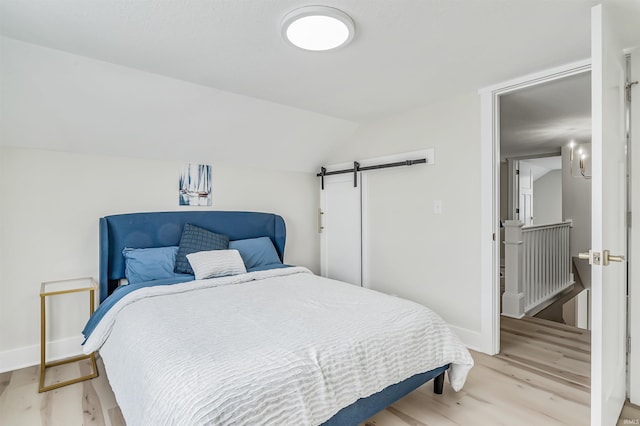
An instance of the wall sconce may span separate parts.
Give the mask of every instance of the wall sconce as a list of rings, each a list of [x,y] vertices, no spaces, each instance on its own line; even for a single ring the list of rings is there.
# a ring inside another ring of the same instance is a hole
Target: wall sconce
[[[570,153],[570,173],[572,177],[582,177],[586,179],[590,179],[593,177],[585,174],[586,165],[586,154],[583,149],[584,148],[579,147],[577,152],[579,159],[579,167],[580,175],[574,175],[573,167],[574,161],[574,153],[575,143],[573,140],[569,143]]]

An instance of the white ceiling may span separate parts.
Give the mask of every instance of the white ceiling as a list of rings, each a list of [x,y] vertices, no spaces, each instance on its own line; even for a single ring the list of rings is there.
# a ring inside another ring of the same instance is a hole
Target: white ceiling
[[[295,0],[0,0],[0,112],[2,116],[0,145],[168,159],[201,160],[205,158],[287,170],[314,170],[346,142],[360,125],[479,89],[520,76],[590,57],[590,8],[599,0],[327,0],[322,3],[342,9],[354,19],[357,33],[351,45],[333,52],[309,52],[292,47],[281,38],[280,22],[287,12],[311,3]],[[624,26],[626,41],[640,42],[640,26],[633,20],[640,16],[640,0],[603,0],[620,3],[629,24]],[[545,115],[524,110],[542,122]],[[564,114],[557,101],[555,115]]]
[[[590,57],[590,8],[596,0],[329,0],[323,4],[340,8],[354,18],[357,33],[351,46],[334,52],[306,52],[292,47],[281,39],[279,24],[285,13],[310,2],[297,0],[157,0],[135,1],[94,0],[0,0],[0,33],[8,37],[68,52],[352,121],[360,122],[427,104],[455,93],[463,93],[525,74]]]
[[[500,97],[500,152],[502,158],[559,152],[561,147],[573,140],[578,144],[591,143],[591,72],[581,74],[526,88]]]

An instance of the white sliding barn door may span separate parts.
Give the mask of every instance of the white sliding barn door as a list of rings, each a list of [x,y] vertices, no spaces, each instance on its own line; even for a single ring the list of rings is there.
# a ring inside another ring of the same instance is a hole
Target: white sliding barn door
[[[620,35],[624,25],[608,3],[593,7],[591,17],[592,49],[592,171],[592,251],[600,253],[600,259],[592,263],[592,324],[591,387],[591,425],[616,425],[625,398],[626,390],[626,263],[616,261],[606,265],[605,250],[609,250],[612,255],[626,256],[626,160],[624,126],[624,81],[625,60]]]
[[[328,176],[324,178],[324,188],[321,192],[320,204],[322,213],[320,220],[322,224],[321,237],[321,274],[326,277],[350,283],[356,285],[362,285],[362,235],[361,184],[354,188],[354,174],[348,173],[340,175]]]

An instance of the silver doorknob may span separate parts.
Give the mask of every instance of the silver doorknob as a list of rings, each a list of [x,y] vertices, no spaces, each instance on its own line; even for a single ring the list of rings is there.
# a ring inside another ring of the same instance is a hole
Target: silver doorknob
[[[590,265],[600,265],[600,253],[592,250],[587,251],[589,252],[583,252],[578,254],[579,259],[584,259],[588,260]]]
[[[594,252],[592,249],[587,252],[583,252],[578,254],[579,259],[585,259],[589,260],[589,264],[596,265],[600,265],[601,256],[599,252]],[[603,250],[602,255],[602,265],[607,266],[611,262],[625,262],[625,257],[621,255],[611,255],[609,250]]]
[[[610,251],[608,250],[603,250],[603,266],[607,265],[611,262],[624,262],[625,260],[625,256],[621,255],[610,255]]]
[[[582,252],[578,254],[579,259],[584,259],[589,260],[590,258],[590,252]]]

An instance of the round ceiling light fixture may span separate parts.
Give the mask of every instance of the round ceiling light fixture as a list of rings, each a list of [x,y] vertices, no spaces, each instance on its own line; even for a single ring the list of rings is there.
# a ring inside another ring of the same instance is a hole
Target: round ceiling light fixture
[[[326,6],[305,6],[290,12],[282,19],[281,28],[284,39],[295,46],[305,50],[316,51],[323,51],[335,49],[346,45],[354,38],[355,26],[350,16],[338,9]]]

